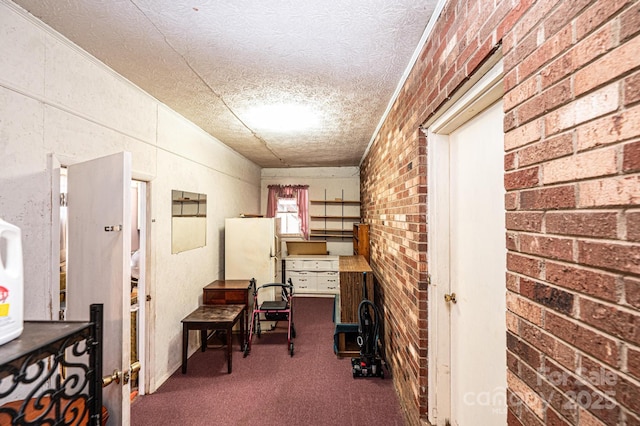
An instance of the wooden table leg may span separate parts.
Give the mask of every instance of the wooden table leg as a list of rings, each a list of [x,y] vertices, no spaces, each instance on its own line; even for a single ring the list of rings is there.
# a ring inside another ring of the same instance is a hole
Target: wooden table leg
[[[245,345],[247,338],[245,334],[245,316],[241,314],[240,321],[240,337],[241,335],[240,350],[244,352]],[[246,309],[245,307],[245,311],[246,313]]]
[[[201,332],[201,351],[204,352],[206,351],[207,341],[207,337],[208,331],[207,329],[203,329],[199,332]]]
[[[232,335],[233,321],[228,327],[226,331],[227,336],[227,349],[228,371],[229,375],[232,371]]]
[[[187,359],[188,339],[188,334],[189,332],[188,327],[186,323],[183,323],[182,349],[182,374],[186,374],[187,370]]]

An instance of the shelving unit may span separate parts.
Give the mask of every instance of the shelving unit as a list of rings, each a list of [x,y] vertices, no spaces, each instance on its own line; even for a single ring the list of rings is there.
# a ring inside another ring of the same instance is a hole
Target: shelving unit
[[[331,200],[327,199],[326,190],[324,200],[310,200],[311,205],[323,205],[323,210],[321,214],[310,214],[311,223],[310,234],[310,238],[330,238],[351,239],[353,232],[352,226],[354,222],[360,222],[360,215],[345,214],[345,206],[354,205],[360,205],[360,200],[345,200],[343,190],[340,198]]]

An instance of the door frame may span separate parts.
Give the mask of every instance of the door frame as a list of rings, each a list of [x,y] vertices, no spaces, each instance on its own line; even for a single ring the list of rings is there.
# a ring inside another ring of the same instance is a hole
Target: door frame
[[[450,226],[449,220],[450,178],[449,136],[452,132],[501,98],[504,92],[503,83],[503,62],[499,60],[489,69],[440,116],[424,127],[428,143],[427,149],[428,155],[427,181],[429,186],[427,219],[429,248],[427,258],[429,269],[428,306],[428,419],[431,424],[444,426],[451,417],[450,322],[449,310],[443,301],[444,295],[450,292],[450,244],[449,240]]]
[[[139,199],[143,201],[143,208],[138,217],[141,232],[140,239],[140,248],[145,250],[140,260],[140,274],[143,279],[143,292],[139,301],[140,350],[139,355],[142,365],[139,375],[139,395],[147,394],[154,384],[151,372],[153,360],[152,356],[154,343],[153,339],[155,323],[152,319],[155,306],[150,295],[153,288],[153,276],[148,267],[149,263],[151,246],[151,229],[150,225],[153,221],[151,217],[151,181],[154,177],[150,175],[132,170],[132,182],[137,182],[140,190],[138,194]],[[75,159],[54,153],[48,153],[47,162],[51,191],[51,214],[50,218],[51,230],[51,240],[50,277],[48,291],[50,296],[49,311],[48,315],[51,320],[59,320],[58,314],[60,310],[60,271],[59,267],[60,247],[59,235],[60,231],[60,199],[61,193],[60,182],[61,168],[79,162]]]

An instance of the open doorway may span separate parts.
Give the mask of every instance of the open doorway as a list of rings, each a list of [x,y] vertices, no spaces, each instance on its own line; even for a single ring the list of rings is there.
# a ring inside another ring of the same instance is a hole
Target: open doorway
[[[145,343],[145,325],[146,275],[146,182],[136,180],[132,180],[131,185],[131,285],[130,289],[131,303],[130,317],[131,325],[131,363],[142,363],[145,358],[146,347]],[[59,277],[59,291],[60,307],[58,315],[60,320],[66,320],[67,292],[68,223],[67,200],[67,192],[68,176],[66,167],[60,167],[60,193],[59,230],[60,234]],[[141,368],[139,372],[131,373],[131,400],[139,394],[145,394],[145,369]]]

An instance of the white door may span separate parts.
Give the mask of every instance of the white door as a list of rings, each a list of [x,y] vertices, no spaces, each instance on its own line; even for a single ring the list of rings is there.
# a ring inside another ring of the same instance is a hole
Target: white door
[[[450,302],[451,392],[452,424],[461,426],[474,425],[506,425],[506,327],[505,323],[506,301],[506,286],[505,281],[506,263],[504,191],[503,106],[500,100],[451,133],[449,138],[450,156],[450,291],[456,294],[456,303]]]
[[[67,320],[88,320],[90,303],[100,303],[104,305],[103,375],[111,374],[115,370],[128,373],[130,361],[130,294],[131,198],[130,194],[131,178],[131,153],[124,152],[73,165],[68,167],[68,212],[69,218],[68,233]],[[130,388],[124,379],[119,384],[115,382],[103,389],[103,403],[108,409],[110,418],[114,424],[129,424]]]

